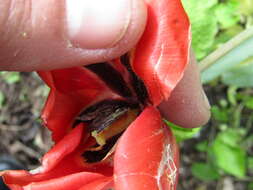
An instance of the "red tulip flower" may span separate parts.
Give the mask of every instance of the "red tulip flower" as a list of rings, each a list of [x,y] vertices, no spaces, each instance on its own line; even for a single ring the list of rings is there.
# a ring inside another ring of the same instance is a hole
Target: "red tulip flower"
[[[169,97],[171,92],[182,77],[185,68],[188,61],[190,38],[188,19],[182,7],[180,0],[146,0],[148,7],[148,21],[145,32],[134,50],[118,59],[104,63],[91,64],[87,66],[56,70],[39,72],[41,77],[51,89],[50,93],[42,114],[43,124],[52,131],[52,135],[55,145],[42,159],[42,166],[32,171],[6,171],[2,173],[5,181],[12,190],[153,190],[175,190],[178,176],[178,152],[176,144],[170,129],[163,122],[156,106]]]

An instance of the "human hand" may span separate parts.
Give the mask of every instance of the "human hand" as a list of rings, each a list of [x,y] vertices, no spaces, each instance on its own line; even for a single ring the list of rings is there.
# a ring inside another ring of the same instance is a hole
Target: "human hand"
[[[97,0],[84,0],[86,1],[72,0],[0,0],[0,55],[0,70],[7,70],[28,71],[37,70],[44,70],[68,67],[93,63],[101,62],[115,58],[125,53],[136,44],[144,30],[146,21],[146,8],[143,0],[109,0],[105,1]]]
[[[210,117],[210,105],[202,86],[200,79],[200,74],[198,66],[193,52],[191,50],[190,61],[187,67],[185,73],[183,77],[172,93],[168,101],[162,103],[159,107],[162,114],[165,118],[174,123],[178,125],[186,128],[190,128],[199,127],[207,123]]]
[[[135,46],[144,30],[146,21],[146,8],[143,0],[109,0],[105,1],[93,0],[84,1],[70,0],[63,1],[57,0],[36,0],[36,2],[31,0],[0,0],[0,55],[0,69],[5,70],[26,71],[56,69],[105,61],[118,57],[130,50]],[[179,125],[186,127],[193,127],[202,125],[207,122],[210,115],[209,107],[204,97],[203,92],[199,78],[199,72],[196,65],[192,59],[187,69],[184,77],[173,92],[169,100],[161,104],[160,109],[165,117],[169,120]]]

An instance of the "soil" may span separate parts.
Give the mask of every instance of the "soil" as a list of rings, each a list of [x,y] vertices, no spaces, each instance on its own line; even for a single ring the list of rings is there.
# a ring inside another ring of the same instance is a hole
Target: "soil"
[[[0,91],[4,94],[5,98],[4,103],[0,110],[0,150],[1,154],[9,154],[13,156],[27,168],[32,169],[38,166],[39,160],[44,153],[49,149],[51,144],[50,135],[48,131],[45,127],[42,127],[39,118],[43,105],[45,101],[46,97],[44,92],[46,88],[41,81],[38,76],[34,73],[21,73],[21,80],[14,84],[8,84],[0,77]]]

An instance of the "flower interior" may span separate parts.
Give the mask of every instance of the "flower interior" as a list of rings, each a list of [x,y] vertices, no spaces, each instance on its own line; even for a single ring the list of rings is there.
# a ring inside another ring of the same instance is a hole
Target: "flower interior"
[[[148,103],[148,95],[147,90],[143,82],[134,72],[131,68],[130,63],[129,55],[127,54],[118,59],[117,64],[114,62],[99,63],[86,66],[84,67],[97,75],[110,89],[120,95],[120,98],[115,98],[103,100],[95,103],[89,106],[79,114],[74,123],[73,127],[74,127],[83,122],[88,126],[87,128],[92,142],[90,145],[82,155],[86,162],[91,163],[99,162],[104,159],[113,152],[115,144],[121,135],[132,122],[136,119],[143,109]]]

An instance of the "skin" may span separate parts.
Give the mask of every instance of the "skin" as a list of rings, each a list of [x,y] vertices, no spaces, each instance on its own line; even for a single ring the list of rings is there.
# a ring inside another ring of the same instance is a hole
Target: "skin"
[[[170,121],[178,125],[183,127],[190,128],[199,127],[207,123],[210,117],[210,105],[201,84],[200,79],[200,74],[198,66],[196,63],[196,60],[193,53],[191,52],[190,62],[187,67],[184,76],[177,86],[176,86],[169,99],[161,104],[159,108],[163,116]]]
[[[110,6],[103,5],[104,11],[98,8],[97,4],[102,2],[98,0],[88,0],[77,8],[75,7],[77,0],[4,0],[0,0],[0,70],[13,71],[28,71],[45,70],[69,67],[105,61],[121,56],[135,46],[144,30],[146,21],[146,8],[143,0],[108,0],[107,2]],[[193,56],[184,76],[184,77],[175,89],[168,101],[162,103],[159,108],[165,118],[179,125],[186,127],[195,127],[200,126],[206,123],[210,117],[209,104],[205,96],[200,82],[198,69]],[[96,20],[96,22],[91,22],[91,20]]]

